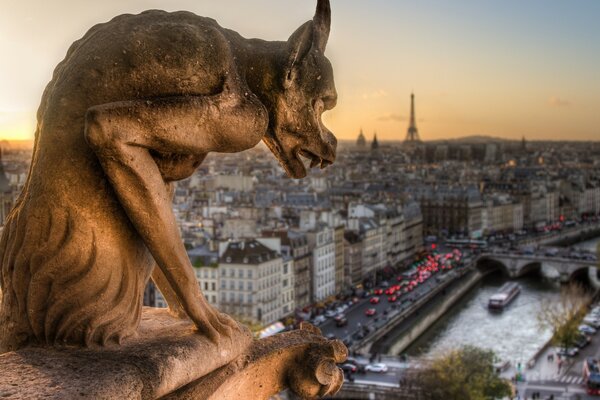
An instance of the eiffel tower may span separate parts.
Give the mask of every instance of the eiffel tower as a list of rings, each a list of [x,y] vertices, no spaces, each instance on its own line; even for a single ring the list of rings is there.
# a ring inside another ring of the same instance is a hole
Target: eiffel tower
[[[415,117],[414,102],[414,93],[411,93],[411,108],[410,121],[405,140],[404,144],[416,144],[421,143],[416,125]]]

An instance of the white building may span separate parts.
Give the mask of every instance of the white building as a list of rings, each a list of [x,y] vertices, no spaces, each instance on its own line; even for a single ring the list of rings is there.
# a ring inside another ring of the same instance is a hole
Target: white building
[[[313,301],[319,301],[335,294],[335,252],[334,229],[325,225],[321,225],[307,233],[309,247],[313,249],[312,274],[312,297]]]
[[[293,253],[291,247],[283,245],[280,237],[275,236],[273,237],[265,237],[257,238],[256,240],[270,249],[274,251],[282,257],[281,288],[281,305],[283,316],[289,315],[293,313],[296,306],[295,301],[295,277]]]
[[[284,316],[282,294],[283,260],[279,254],[256,240],[244,240],[237,242],[225,242],[220,247],[219,278],[220,276],[219,304],[222,311],[235,316],[241,319],[268,325]]]

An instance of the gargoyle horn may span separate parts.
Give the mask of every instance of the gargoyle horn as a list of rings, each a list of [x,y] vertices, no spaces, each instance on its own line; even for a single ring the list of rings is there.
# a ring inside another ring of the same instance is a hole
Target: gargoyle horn
[[[328,39],[330,31],[331,21],[331,15],[330,0],[318,0],[317,5],[316,11],[315,15],[313,19],[314,37],[314,43],[317,48],[322,52],[324,52]]]

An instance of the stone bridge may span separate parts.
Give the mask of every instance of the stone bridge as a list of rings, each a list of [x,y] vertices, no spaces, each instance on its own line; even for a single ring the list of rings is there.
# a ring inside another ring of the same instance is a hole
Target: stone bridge
[[[535,271],[539,271],[543,268],[555,271],[557,277],[561,282],[566,283],[572,280],[576,275],[583,274],[587,274],[591,283],[600,288],[600,280],[597,275],[598,267],[598,262],[593,260],[586,260],[557,256],[549,256],[541,254],[527,255],[496,251],[488,253],[481,254],[476,261],[476,266],[483,274],[500,270],[513,279],[521,277]],[[555,275],[551,271],[550,275]]]

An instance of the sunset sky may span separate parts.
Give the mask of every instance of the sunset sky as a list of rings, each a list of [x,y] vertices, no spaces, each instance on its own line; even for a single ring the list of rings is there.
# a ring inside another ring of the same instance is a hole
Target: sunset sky
[[[340,139],[355,139],[361,126],[370,140],[375,130],[381,140],[402,140],[406,133],[411,90],[415,91],[418,128],[422,139],[428,140],[473,135],[536,139],[600,140],[600,0],[438,0],[332,0],[332,31],[326,54],[333,63],[339,95],[338,107],[325,116],[326,123]],[[236,30],[244,36],[283,41],[302,23],[312,17],[316,1],[304,0],[101,0],[55,0],[46,2],[27,0],[1,0],[0,35],[0,139],[29,139],[33,137],[36,112],[42,92],[56,65],[64,56],[69,45],[96,23],[105,21],[121,13],[136,13],[146,9],[185,10],[215,18],[222,26]]]

